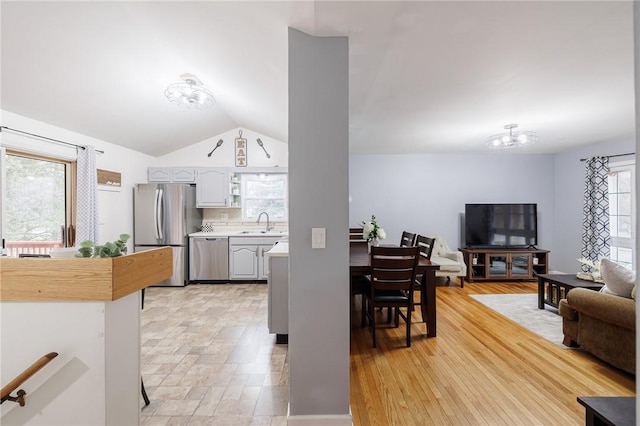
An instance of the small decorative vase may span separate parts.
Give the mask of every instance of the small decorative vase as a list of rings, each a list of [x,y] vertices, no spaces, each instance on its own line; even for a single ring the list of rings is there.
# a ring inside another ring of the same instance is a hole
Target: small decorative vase
[[[375,238],[374,239],[368,240],[368,253],[371,253],[371,247],[374,246],[378,246],[379,244],[379,240]]]

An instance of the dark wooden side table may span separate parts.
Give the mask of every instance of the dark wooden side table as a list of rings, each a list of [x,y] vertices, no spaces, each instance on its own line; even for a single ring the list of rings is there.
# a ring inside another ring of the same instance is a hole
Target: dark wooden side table
[[[565,298],[569,291],[574,288],[585,288],[597,291],[603,287],[603,284],[579,279],[574,275],[568,274],[538,274],[538,309],[544,309],[544,303],[557,308],[561,299]]]
[[[578,397],[577,401],[586,408],[585,425],[588,426],[635,426],[636,413],[635,402],[636,397]]]

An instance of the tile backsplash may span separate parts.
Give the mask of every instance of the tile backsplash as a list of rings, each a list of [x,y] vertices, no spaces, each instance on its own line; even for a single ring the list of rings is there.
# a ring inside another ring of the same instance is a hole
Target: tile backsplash
[[[202,224],[223,225],[242,225],[246,224],[251,225],[255,225],[256,221],[243,222],[242,217],[242,210],[234,208],[205,208],[203,211],[203,215]],[[288,225],[287,222],[272,221],[270,225],[279,227]],[[262,219],[260,227],[267,223],[264,218]]]
[[[203,211],[203,223],[207,223],[212,222],[212,223],[221,222],[227,223],[228,222],[242,222],[242,210],[239,208],[204,208]]]

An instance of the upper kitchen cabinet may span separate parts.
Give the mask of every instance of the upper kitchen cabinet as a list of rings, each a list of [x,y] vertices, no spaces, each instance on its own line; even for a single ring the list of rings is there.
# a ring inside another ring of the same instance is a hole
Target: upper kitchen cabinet
[[[148,167],[148,182],[171,182],[171,167]]]
[[[202,168],[197,170],[196,177],[196,207],[200,208],[219,207],[228,207],[229,185],[227,169],[215,168]]]
[[[188,183],[195,183],[196,169],[192,167],[148,167],[148,182],[165,182]]]
[[[175,182],[190,183],[194,183],[196,179],[196,169],[194,168],[175,167],[171,169],[172,175],[172,181]]]

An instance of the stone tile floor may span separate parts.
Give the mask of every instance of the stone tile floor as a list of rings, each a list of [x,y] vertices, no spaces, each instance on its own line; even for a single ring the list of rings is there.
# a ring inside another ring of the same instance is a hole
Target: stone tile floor
[[[267,284],[194,284],[182,288],[152,287],[145,290],[144,307],[141,313],[141,366],[142,376],[151,404],[141,409],[141,425],[286,425],[288,398],[288,356],[287,345],[275,345],[275,335],[268,334],[267,321]]]

